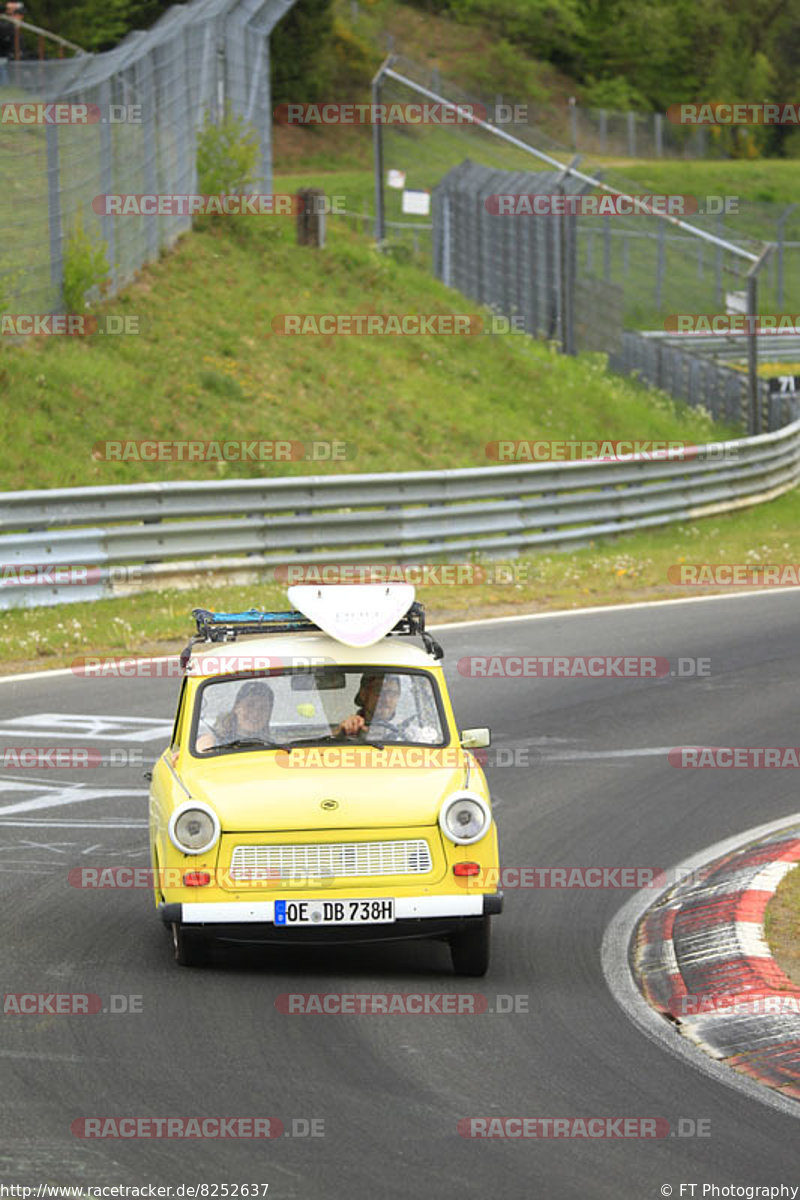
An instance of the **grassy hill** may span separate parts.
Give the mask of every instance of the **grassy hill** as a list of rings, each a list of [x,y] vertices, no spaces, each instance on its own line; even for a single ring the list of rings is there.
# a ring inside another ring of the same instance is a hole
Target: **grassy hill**
[[[328,246],[322,251],[296,246],[292,218],[250,218],[185,237],[173,252],[151,267],[108,309],[140,319],[139,335],[35,339],[25,346],[4,346],[0,358],[0,398],[5,412],[0,490],[266,474],[309,473],[309,464],[108,462],[96,456],[97,442],[148,439],[328,439],[348,442],[355,450],[345,463],[322,464],[314,470],[372,471],[488,465],[484,445],[494,439],[543,437],[668,437],[699,441],[734,430],[713,429],[706,416],[605,372],[600,357],[567,361],[552,348],[519,334],[463,336],[286,336],[272,332],[273,319],[287,313],[477,313],[477,309],[412,264],[379,255],[364,237],[340,221],[330,225]]]

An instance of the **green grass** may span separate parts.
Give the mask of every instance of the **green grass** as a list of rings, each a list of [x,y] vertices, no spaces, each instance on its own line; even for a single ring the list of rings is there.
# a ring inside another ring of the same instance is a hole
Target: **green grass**
[[[694,195],[725,195],[741,197],[745,204],[742,211],[746,212],[747,204],[770,203],[783,206],[797,203],[797,192],[800,181],[800,160],[753,159],[747,160],[630,160],[609,171],[608,181],[613,182],[617,175],[632,176],[650,190],[661,193],[678,193],[689,192]],[[600,159],[588,161],[600,163]]]
[[[683,438],[697,442],[738,432],[713,426],[706,415],[605,372],[601,357],[565,361],[553,348],[520,335],[457,337],[282,336],[271,331],[272,319],[284,313],[475,313],[477,309],[414,265],[383,256],[341,220],[331,224],[325,251],[297,247],[291,218],[250,218],[223,229],[191,234],[107,308],[138,317],[143,332],[135,336],[41,339],[0,351],[0,397],[6,414],[0,490],[309,472],[309,464],[108,462],[94,452],[97,442],[139,440],[329,439],[348,442],[352,452],[344,464],[321,464],[318,469],[357,472],[487,465],[484,444],[497,438],[564,437]]]
[[[767,907],[765,918],[765,932],[771,950],[778,964],[795,985],[800,986],[800,869],[794,868],[782,881]]]

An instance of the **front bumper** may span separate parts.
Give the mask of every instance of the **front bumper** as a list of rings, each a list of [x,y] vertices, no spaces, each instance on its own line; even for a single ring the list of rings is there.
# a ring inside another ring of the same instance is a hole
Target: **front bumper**
[[[274,921],[274,901],[242,902],[223,902],[163,903],[158,906],[159,914],[166,925],[176,924],[187,931],[226,941],[289,944],[380,942],[401,939],[437,938],[446,937],[464,928],[477,918],[499,914],[503,907],[503,892],[489,894],[395,898],[395,921],[389,924],[328,925],[314,926],[275,926]]]

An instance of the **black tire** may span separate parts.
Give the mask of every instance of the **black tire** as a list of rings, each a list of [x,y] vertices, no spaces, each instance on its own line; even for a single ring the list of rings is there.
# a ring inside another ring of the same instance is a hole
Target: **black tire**
[[[175,961],[179,965],[189,967],[198,967],[205,966],[209,960],[209,949],[207,941],[201,937],[188,935],[183,928],[174,922],[171,927]]]
[[[453,969],[455,974],[461,976],[481,977],[485,975],[489,967],[491,943],[491,925],[489,916],[472,921],[464,930],[452,935],[449,940]]]

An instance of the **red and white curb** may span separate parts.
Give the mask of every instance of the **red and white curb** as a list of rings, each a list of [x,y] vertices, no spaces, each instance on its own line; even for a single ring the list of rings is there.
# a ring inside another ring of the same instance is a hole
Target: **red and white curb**
[[[800,827],[796,826],[771,835],[713,861],[667,892],[639,921],[633,946],[632,966],[639,988],[650,1005],[678,1026],[680,1032],[714,1058],[793,1099],[800,1099],[800,990],[773,960],[764,935],[763,922],[767,905],[784,876],[800,862]]]

